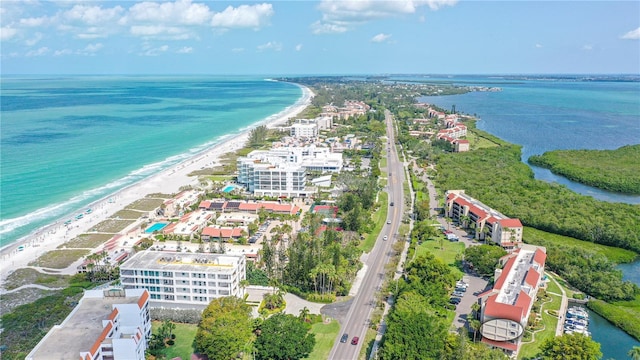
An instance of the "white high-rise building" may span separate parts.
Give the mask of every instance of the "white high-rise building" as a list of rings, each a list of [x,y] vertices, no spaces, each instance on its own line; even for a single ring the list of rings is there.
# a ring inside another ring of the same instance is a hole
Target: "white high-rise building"
[[[149,292],[144,289],[110,289],[106,290],[87,290],[78,304],[62,323],[53,327],[47,334],[26,357],[26,360],[66,360],[71,359],[92,360],[144,360],[148,341],[151,336],[151,322],[149,312]]]
[[[243,296],[243,290],[240,286],[240,281],[246,279],[246,260],[244,255],[231,255],[200,253],[183,253],[152,251],[143,251],[136,254],[120,266],[120,277],[122,285],[125,289],[136,289],[143,288],[148,290],[150,294],[150,301],[152,306],[174,307],[183,307],[187,305],[192,307],[205,308],[212,299],[227,296]]]

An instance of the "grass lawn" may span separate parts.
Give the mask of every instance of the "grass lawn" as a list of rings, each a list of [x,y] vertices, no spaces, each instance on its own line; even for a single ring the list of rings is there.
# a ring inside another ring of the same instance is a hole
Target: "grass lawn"
[[[548,273],[544,273],[551,279],[547,282],[547,291],[549,292],[551,292],[562,295],[562,292],[560,288],[551,278],[556,278],[554,277]]]
[[[616,263],[627,263],[633,261],[638,255],[632,251],[624,249],[598,244],[569,237],[550,233],[539,230],[529,227],[524,227],[523,237],[527,242],[536,245],[547,246],[547,244],[557,244],[561,245],[581,248],[603,254],[610,260]]]
[[[381,157],[379,163],[379,167],[381,170],[386,169],[387,165],[387,159],[385,154],[381,154]]]
[[[544,330],[535,333],[535,341],[532,343],[522,345],[520,352],[518,354],[518,359],[530,358],[536,355],[539,351],[540,345],[549,338],[555,337],[556,328],[559,319],[557,317],[547,314],[545,310],[554,310],[558,311],[560,309],[561,297],[549,294],[552,300],[552,301],[544,304],[542,308],[543,309],[542,322],[544,325]]]
[[[135,220],[139,219],[142,215],[148,213],[139,210],[125,209],[124,209],[117,212],[111,216],[111,218],[126,219],[131,219]]]
[[[476,149],[492,147],[498,146],[497,144],[491,141],[486,138],[478,136],[477,134],[472,131],[467,132],[467,140],[469,140],[472,149]]]
[[[311,331],[315,336],[316,343],[313,350],[307,359],[314,360],[323,360],[327,359],[340,330],[340,324],[336,320],[332,320],[328,325],[321,322],[312,325]]]
[[[442,236],[438,236],[437,240],[429,240],[416,247],[415,257],[428,252],[432,253],[434,256],[450,266],[453,273],[457,278],[462,278],[464,274],[460,269],[458,265],[460,260],[456,260],[456,255],[464,253],[464,244],[460,242],[453,242],[449,241]]]
[[[183,360],[187,360],[190,359],[193,352],[192,344],[196,334],[197,328],[197,324],[190,324],[174,323],[176,327],[173,333],[176,335],[175,344],[165,349],[165,354],[167,359],[171,359],[175,357],[179,357]],[[161,326],[161,321],[152,321],[152,332],[156,333]]]
[[[360,341],[363,341],[363,345],[361,349],[360,353],[358,357],[359,360],[364,360],[369,359],[369,355],[372,349],[375,338],[377,334],[377,331],[372,329],[368,327],[365,335],[365,339]]]
[[[91,231],[94,231],[104,233],[114,234],[119,232],[123,230],[128,226],[137,220],[124,220],[108,219],[101,222],[92,228]]]
[[[385,192],[379,192],[379,199],[378,203],[379,207],[377,211],[372,215],[372,220],[374,224],[374,227],[371,233],[367,235],[364,241],[360,244],[360,248],[367,253],[371,251],[375,244],[377,238],[379,234],[386,222],[387,215],[388,209],[388,194]]]
[[[73,249],[75,250],[53,250],[45,253],[39,257],[35,260],[29,263],[28,265],[58,269],[62,269],[67,267],[77,260],[89,254],[90,250]]]

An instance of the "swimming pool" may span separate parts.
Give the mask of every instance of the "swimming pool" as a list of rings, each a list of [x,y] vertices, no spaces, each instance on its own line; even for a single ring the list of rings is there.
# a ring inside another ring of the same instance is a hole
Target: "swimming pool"
[[[158,222],[149,227],[145,230],[145,233],[152,233],[155,231],[159,231],[161,230],[169,224],[167,223],[162,223]]]
[[[223,192],[228,193],[234,190],[235,188],[235,186],[233,185],[229,185],[222,189]]]

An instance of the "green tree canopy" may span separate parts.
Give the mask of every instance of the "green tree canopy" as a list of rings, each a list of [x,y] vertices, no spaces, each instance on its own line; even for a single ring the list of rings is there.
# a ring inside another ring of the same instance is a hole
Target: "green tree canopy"
[[[489,276],[493,275],[499,259],[503,256],[507,254],[507,252],[498,246],[490,245],[482,245],[478,246],[473,246],[466,249],[464,253],[465,259],[473,264],[474,268],[479,274]]]
[[[260,327],[260,334],[257,338],[255,345],[256,355],[256,359],[261,360],[285,360],[306,358],[313,349],[315,342],[315,335],[309,332],[311,326],[302,320],[292,315],[288,314],[278,313],[265,320]]]
[[[541,350],[542,359],[547,360],[597,360],[601,358],[602,354],[600,350],[600,344],[594,341],[589,337],[582,334],[565,334],[561,336],[550,338],[543,343],[540,348]]]
[[[252,336],[253,325],[250,306],[244,303],[244,300],[234,297],[222,297],[212,301],[203,312],[202,317],[198,327],[194,341],[194,345],[196,352],[207,355],[211,359],[217,359],[226,360],[235,359],[245,346]]]

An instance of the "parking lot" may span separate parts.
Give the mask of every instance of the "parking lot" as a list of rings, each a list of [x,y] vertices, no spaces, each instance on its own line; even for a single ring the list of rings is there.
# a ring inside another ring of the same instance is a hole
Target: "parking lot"
[[[478,301],[477,295],[485,291],[487,287],[487,281],[480,277],[469,274],[464,275],[464,280],[468,285],[467,290],[461,298],[460,303],[456,307],[456,316],[454,324],[457,328],[463,327],[465,325],[467,318],[472,311],[471,308],[472,304]]]

